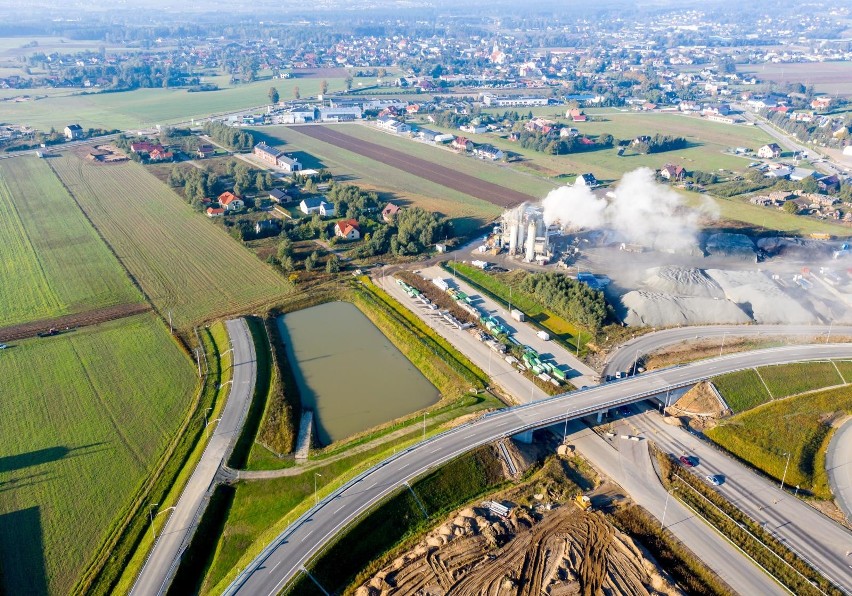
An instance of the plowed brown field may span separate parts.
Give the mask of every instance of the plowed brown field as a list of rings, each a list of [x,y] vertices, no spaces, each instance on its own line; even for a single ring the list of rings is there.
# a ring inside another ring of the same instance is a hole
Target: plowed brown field
[[[533,196],[489,182],[390,148],[356,138],[326,126],[307,125],[292,127],[294,131],[380,162],[403,171],[502,207],[514,206],[523,202],[537,200]]]

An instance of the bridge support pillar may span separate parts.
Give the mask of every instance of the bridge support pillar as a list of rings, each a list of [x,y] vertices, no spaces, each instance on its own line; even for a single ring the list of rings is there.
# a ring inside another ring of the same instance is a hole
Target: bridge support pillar
[[[601,411],[597,413],[597,422],[598,424],[602,423],[604,414],[607,412],[605,411]]]
[[[512,438],[520,443],[531,444],[533,443],[533,429],[528,430],[513,436]]]

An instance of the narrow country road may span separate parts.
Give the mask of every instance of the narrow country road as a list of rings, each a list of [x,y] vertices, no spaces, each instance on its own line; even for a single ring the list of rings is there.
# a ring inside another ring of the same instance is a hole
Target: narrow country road
[[[150,554],[131,591],[131,595],[154,596],[163,592],[176,568],[181,554],[188,544],[205,506],[216,474],[231,452],[244,421],[254,390],[256,375],[256,362],[254,345],[246,320],[240,319],[225,321],[232,351],[232,382],[226,404],[218,423],[209,427],[214,430],[208,444],[166,524],[161,531]]]

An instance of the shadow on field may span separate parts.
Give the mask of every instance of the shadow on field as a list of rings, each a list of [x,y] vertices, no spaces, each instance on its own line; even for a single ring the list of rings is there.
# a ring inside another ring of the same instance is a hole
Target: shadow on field
[[[42,540],[43,529],[41,523],[39,507],[32,507],[0,515],[0,594],[48,594],[48,589],[44,558],[44,546]]]
[[[54,462],[65,458],[71,456],[87,455],[100,450],[95,448],[106,443],[101,442],[78,447],[56,446],[20,454],[0,457],[0,473],[5,473],[43,464]]]

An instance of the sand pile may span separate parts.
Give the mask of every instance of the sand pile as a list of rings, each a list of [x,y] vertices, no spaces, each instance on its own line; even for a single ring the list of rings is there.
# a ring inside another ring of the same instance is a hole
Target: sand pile
[[[723,289],[728,300],[737,304],[759,324],[807,324],[819,322],[814,314],[785,292],[764,272],[738,271],[710,269],[705,272]]]
[[[713,255],[746,258],[754,258],[755,254],[755,245],[749,237],[743,234],[723,233],[718,233],[709,236],[706,241],[705,248],[708,254]]]
[[[724,292],[718,284],[706,276],[702,270],[689,267],[664,266],[648,270],[649,276],[644,283],[645,287],[650,291],[679,296],[692,296],[710,298],[724,298]]]
[[[726,300],[697,296],[682,295],[680,296],[642,290],[627,292],[621,299],[626,312],[624,320],[629,326],[649,326],[653,327],[704,324],[739,324],[751,322],[749,316],[735,304]]]

